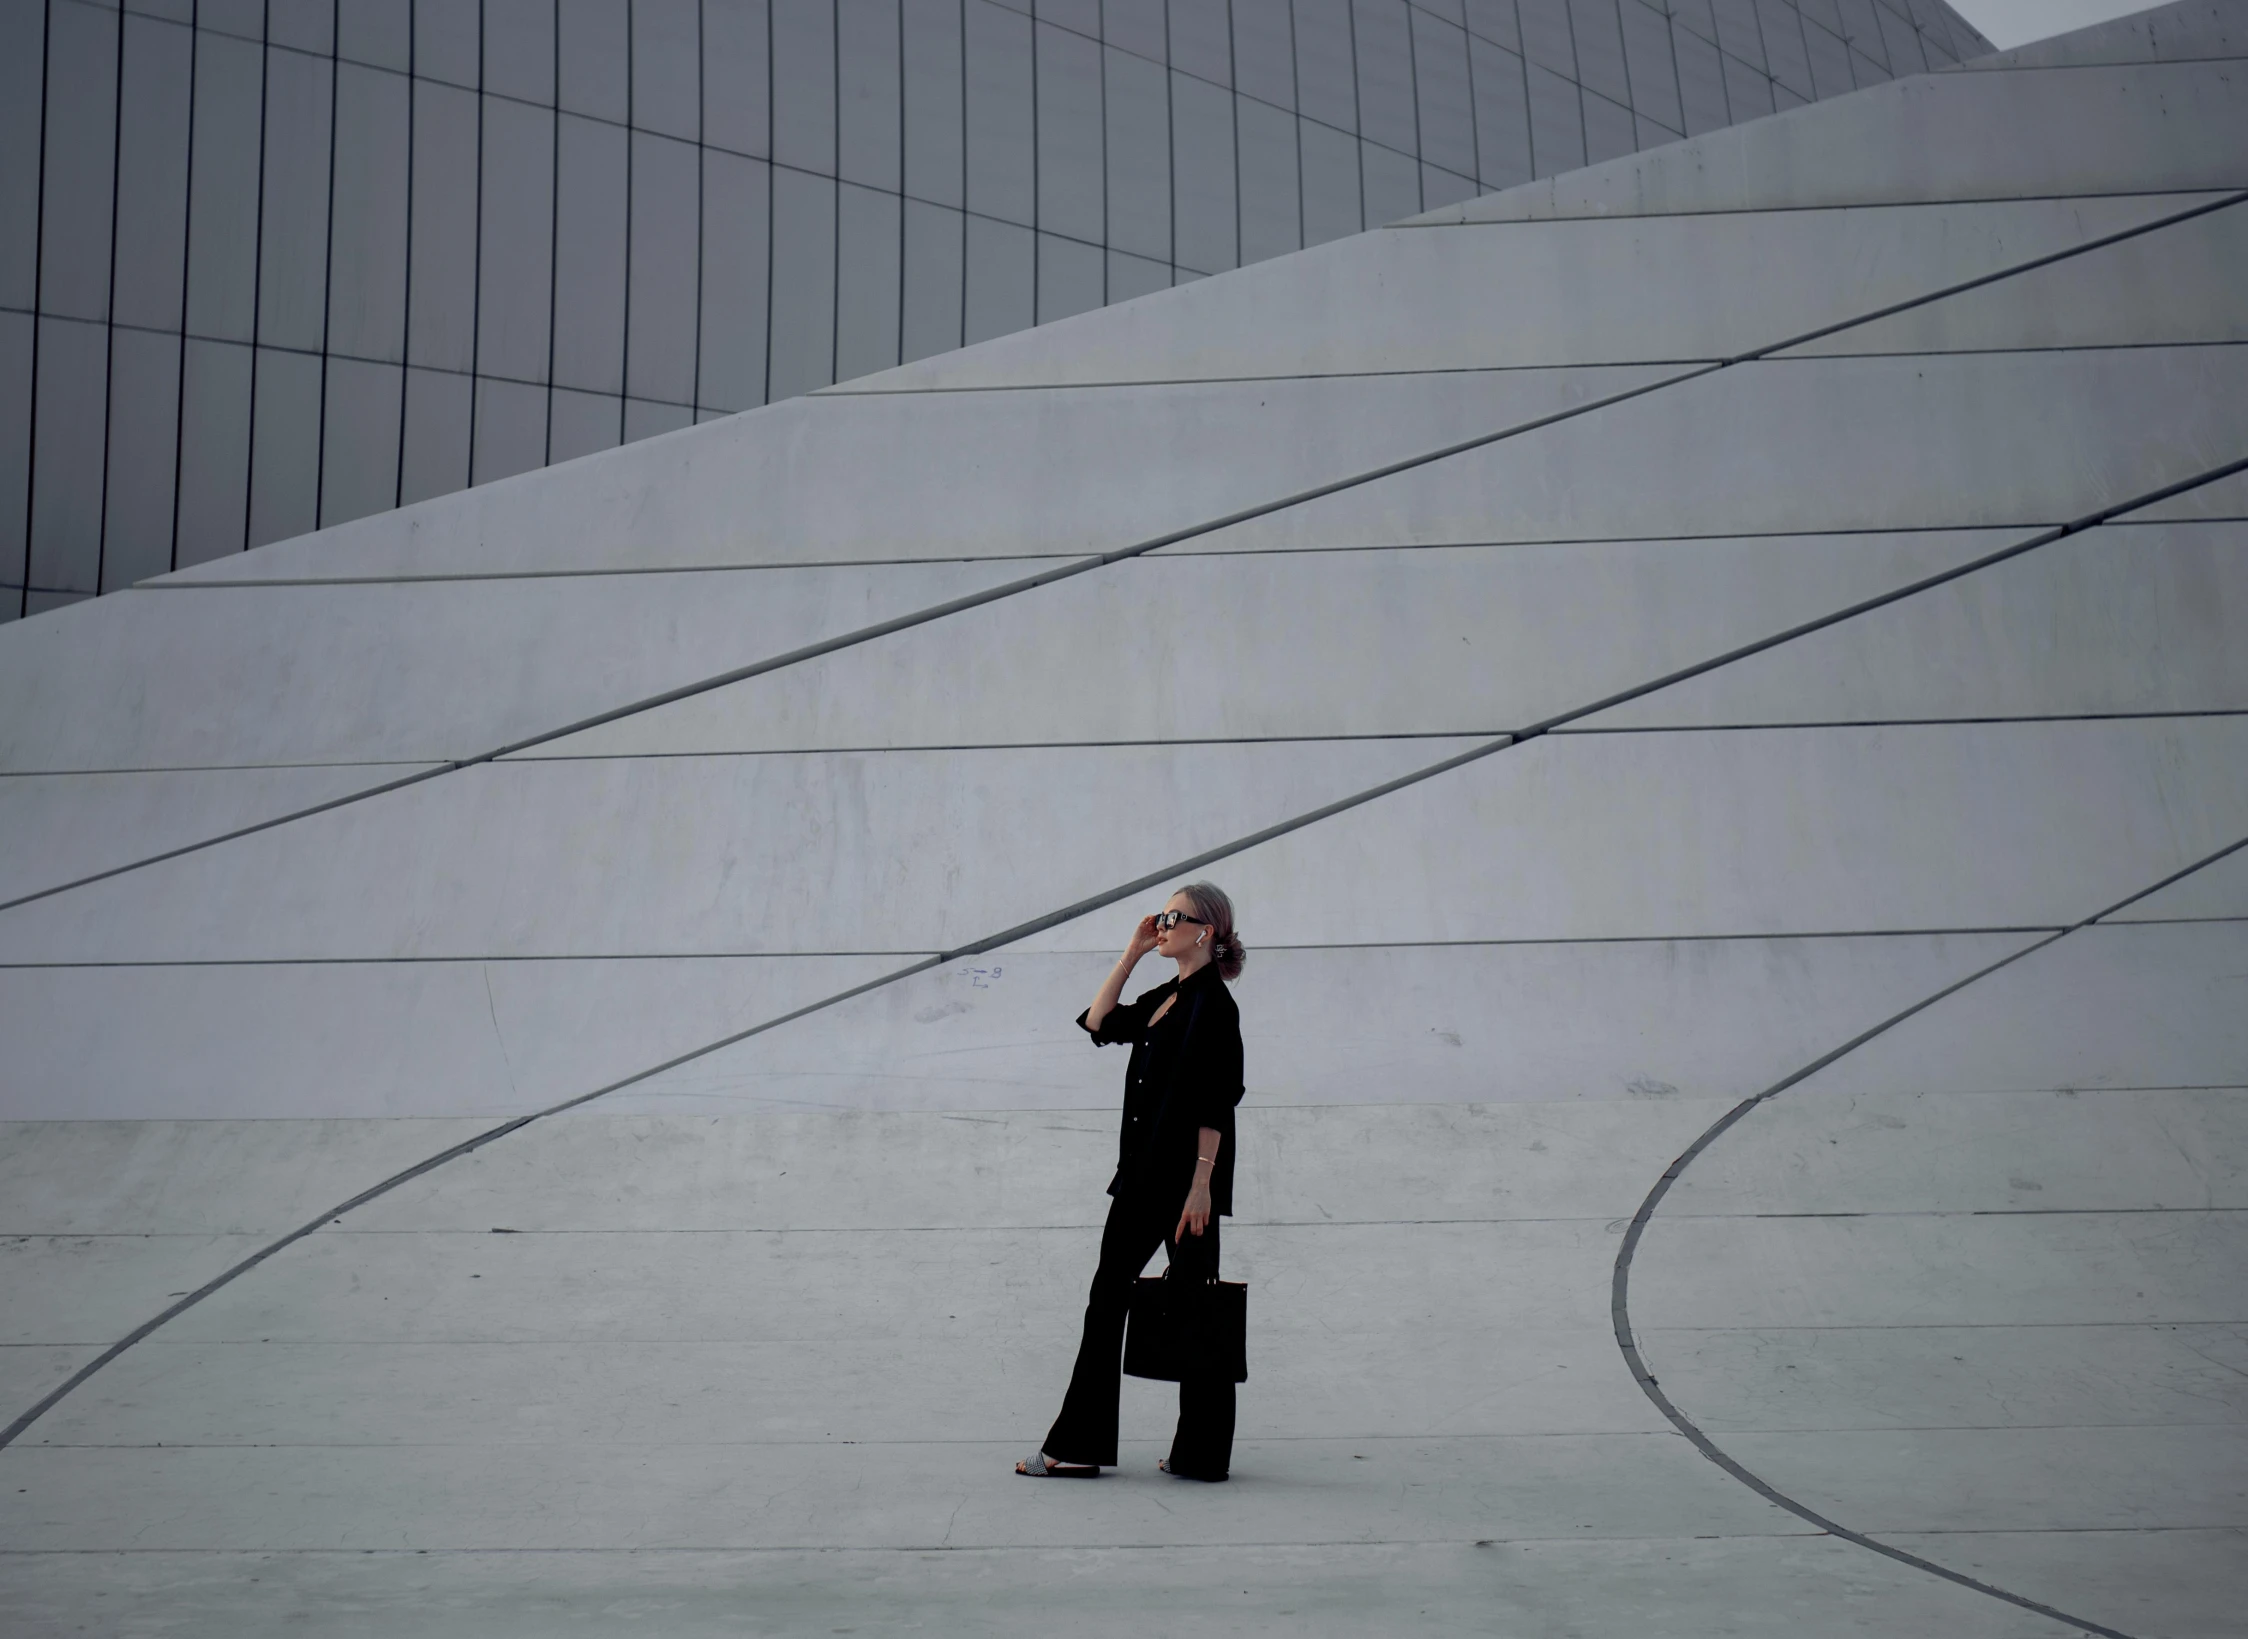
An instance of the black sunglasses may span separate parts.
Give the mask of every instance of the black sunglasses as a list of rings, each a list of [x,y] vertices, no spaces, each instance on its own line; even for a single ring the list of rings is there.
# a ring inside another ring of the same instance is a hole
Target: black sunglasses
[[[1182,921],[1205,926],[1209,925],[1206,920],[1177,910],[1166,910],[1155,914],[1153,919],[1155,928],[1159,932],[1168,931]]]

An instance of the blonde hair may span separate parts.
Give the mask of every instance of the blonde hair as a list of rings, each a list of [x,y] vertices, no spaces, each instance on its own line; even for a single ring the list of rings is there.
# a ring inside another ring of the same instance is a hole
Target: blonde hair
[[[1235,928],[1233,903],[1224,891],[1208,881],[1196,881],[1177,890],[1178,896],[1188,899],[1196,915],[1207,924],[1212,944],[1212,960],[1223,979],[1230,981],[1238,977],[1246,962],[1246,950]]]

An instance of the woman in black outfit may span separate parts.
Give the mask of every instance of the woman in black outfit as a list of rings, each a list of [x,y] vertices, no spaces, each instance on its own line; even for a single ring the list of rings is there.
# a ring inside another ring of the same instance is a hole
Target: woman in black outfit
[[[1092,1476],[1116,1462],[1122,1342],[1131,1287],[1158,1244],[1166,1248],[1179,1279],[1216,1278],[1219,1260],[1219,1218],[1232,1212],[1235,1107],[1243,1095],[1243,1059],[1238,1010],[1223,981],[1239,975],[1245,960],[1227,895],[1206,881],[1181,888],[1158,915],[1142,917],[1122,957],[1078,1022],[1098,1045],[1132,1043],[1111,1206],[1086,1312],[1080,1353],[1061,1411],[1039,1452],[1015,1467],[1026,1476]],[[1180,1416],[1170,1455],[1158,1466],[1176,1476],[1215,1481],[1227,1478],[1236,1408],[1232,1381],[1193,1381],[1180,1384]],[[1177,962],[1177,976],[1124,1006],[1118,998],[1134,967],[1150,950]]]

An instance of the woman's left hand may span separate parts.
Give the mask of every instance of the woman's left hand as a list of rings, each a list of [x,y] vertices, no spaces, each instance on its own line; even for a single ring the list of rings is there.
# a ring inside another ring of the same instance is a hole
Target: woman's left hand
[[[1198,1182],[1191,1188],[1173,1237],[1174,1243],[1189,1233],[1199,1237],[1207,1226],[1211,1212],[1211,1196],[1207,1183]]]

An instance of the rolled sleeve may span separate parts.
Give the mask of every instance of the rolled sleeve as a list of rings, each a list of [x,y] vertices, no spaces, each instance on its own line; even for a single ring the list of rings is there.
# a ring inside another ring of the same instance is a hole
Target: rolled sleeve
[[[1145,1036],[1152,997],[1144,996],[1131,1003],[1120,1002],[1107,1013],[1097,1029],[1088,1024],[1090,1008],[1077,1015],[1076,1024],[1088,1034],[1095,1045],[1135,1044]]]

